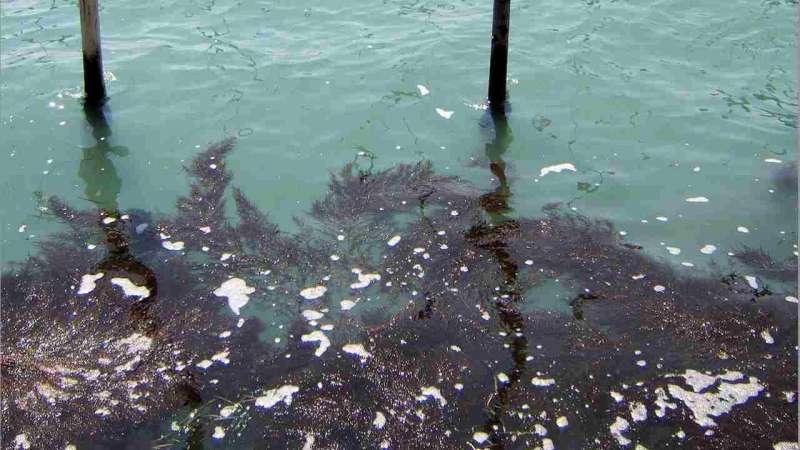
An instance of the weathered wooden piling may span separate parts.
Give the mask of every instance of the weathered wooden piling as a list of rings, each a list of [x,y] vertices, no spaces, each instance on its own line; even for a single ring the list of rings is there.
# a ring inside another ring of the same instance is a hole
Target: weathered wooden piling
[[[493,112],[504,112],[506,97],[506,86],[510,21],[510,0],[494,0],[492,33],[488,95],[489,105]]]
[[[87,105],[99,105],[103,103],[106,97],[106,92],[103,73],[102,52],[101,53],[98,5],[98,0],[79,0],[82,45],[84,78],[85,101]]]

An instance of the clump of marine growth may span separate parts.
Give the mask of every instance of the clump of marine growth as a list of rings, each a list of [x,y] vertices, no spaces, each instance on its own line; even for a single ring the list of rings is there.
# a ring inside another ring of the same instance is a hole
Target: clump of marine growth
[[[722,273],[688,278],[620,241],[611,223],[553,211],[540,218],[505,219],[506,189],[484,193],[459,178],[438,176],[429,163],[402,165],[375,173],[349,165],[331,179],[329,192],[291,234],[283,233],[236,188],[232,193],[238,218],[234,222],[224,215],[230,177],[223,160],[235,143],[228,139],[199,154],[186,169],[192,178],[189,195],[179,198],[175,215],[157,217],[142,211],[80,211],[51,198],[47,212],[68,225],[65,231],[39,243],[39,253],[5,271],[2,278],[2,430],[7,448],[89,448],[96,445],[189,448],[214,442],[226,448],[248,448],[268,442],[271,447],[312,448],[764,448],[797,441],[796,376],[796,293],[766,291],[746,277]],[[572,293],[571,314],[539,308],[544,285],[557,279]],[[773,274],[785,282],[781,267],[756,252],[744,258],[758,265],[762,282]]]

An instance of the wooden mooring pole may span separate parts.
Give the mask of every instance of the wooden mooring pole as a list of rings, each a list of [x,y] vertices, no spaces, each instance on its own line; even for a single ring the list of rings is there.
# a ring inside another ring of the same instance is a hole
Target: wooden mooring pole
[[[79,0],[82,47],[83,58],[84,80],[85,102],[87,106],[97,106],[102,104],[107,96],[104,82],[102,56],[101,50],[98,8],[98,0]]]
[[[490,64],[489,84],[488,93],[489,106],[493,112],[504,112],[506,97],[506,86],[508,55],[509,34],[510,24],[510,0],[494,0],[492,32]]]

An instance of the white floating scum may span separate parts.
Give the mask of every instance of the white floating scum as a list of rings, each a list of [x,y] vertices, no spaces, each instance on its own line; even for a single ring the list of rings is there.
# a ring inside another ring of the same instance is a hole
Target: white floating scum
[[[576,170],[575,166],[571,163],[562,163],[554,165],[547,166],[540,169],[540,177],[543,177],[550,173],[560,173],[565,170],[575,172]]]
[[[358,356],[362,364],[366,362],[368,358],[372,358],[372,354],[368,352],[362,344],[347,344],[342,347],[342,349],[345,353],[353,355]]]
[[[749,286],[753,289],[759,289],[759,285],[758,284],[757,279],[755,276],[747,275],[745,276],[744,276]]]
[[[326,335],[322,331],[316,330],[309,333],[301,336],[301,342],[319,342],[319,346],[315,351],[315,356],[320,357],[330,346],[330,341]]]
[[[713,254],[717,249],[718,248],[714,245],[710,244],[705,244],[700,250],[701,253],[709,255]]]
[[[641,422],[646,420],[648,415],[646,406],[640,402],[632,402],[629,406],[631,417],[634,422]]]
[[[749,399],[758,396],[765,388],[756,377],[748,377],[746,382],[734,383],[745,378],[741,372],[727,371],[723,374],[715,376],[706,375],[692,370],[688,370],[682,375],[667,375],[667,377],[681,376],[685,379],[687,384],[692,387],[692,391],[688,391],[677,385],[671,384],[667,386],[670,395],[676,399],[682,401],[692,413],[694,421],[702,427],[713,427],[717,425],[713,418],[729,413],[734,406],[746,403]],[[717,392],[700,392],[719,381]]]
[[[340,301],[340,306],[342,311],[346,311],[350,310],[354,307],[356,306],[357,302],[347,299]]]
[[[314,310],[306,310],[302,311],[302,316],[308,321],[313,321],[318,320],[324,317],[324,314],[318,311]]]
[[[350,271],[358,276],[358,283],[352,283],[350,286],[351,289],[362,289],[368,287],[372,281],[378,281],[381,279],[381,275],[376,273],[372,274],[367,273],[363,273],[361,269],[357,268],[354,268]]]
[[[164,240],[166,241],[162,241],[162,247],[168,250],[173,251],[179,251],[183,250],[185,246],[183,241],[168,241]]]
[[[240,315],[240,309],[246,305],[249,301],[249,294],[255,293],[255,288],[247,286],[245,281],[240,278],[231,278],[222,283],[223,284],[212,293],[219,297],[227,297],[229,307],[236,315]]]
[[[489,439],[489,435],[485,432],[479,431],[480,432],[475,432],[473,435],[473,440],[479,444],[483,444],[484,443]]]
[[[423,401],[428,398],[434,399],[438,401],[441,407],[444,407],[447,403],[446,399],[442,395],[440,390],[436,387],[433,386],[421,387],[421,397],[417,397],[419,401]]]
[[[616,439],[617,443],[621,446],[626,446],[631,444],[631,440],[625,437],[622,433],[628,431],[630,425],[628,421],[621,417],[616,417],[615,422],[610,425],[609,428],[610,434]]]
[[[212,438],[217,439],[221,439],[225,437],[225,433],[224,428],[220,427],[221,426],[216,426],[214,429],[214,433],[212,434]]]
[[[546,387],[551,386],[556,384],[556,383],[555,379],[551,378],[543,378],[535,377],[531,379],[531,381],[532,385],[538,387]]]
[[[319,285],[314,287],[306,288],[300,291],[299,295],[307,300],[311,300],[319,298],[323,296],[327,291],[327,287]]]
[[[455,111],[446,110],[441,108],[437,108],[435,109],[438,115],[445,119],[449,119],[453,116],[454,112]]]
[[[96,274],[86,274],[81,277],[80,285],[77,294],[80,295],[84,295],[89,293],[93,291],[96,287],[96,281],[103,277],[104,273],[100,272]]]
[[[139,297],[139,299],[143,299],[150,296],[150,290],[145,286],[138,286],[132,282],[127,278],[117,277],[119,278],[111,278],[111,284],[121,287],[125,296]]]
[[[269,390],[262,396],[256,398],[255,402],[255,406],[260,408],[269,409],[271,408],[280,402],[282,402],[288,406],[291,405],[293,399],[293,395],[299,391],[299,387],[292,385],[283,385],[281,387]]]
[[[376,414],[374,419],[372,423],[375,428],[380,430],[381,429],[385,426],[386,422],[386,418],[384,414],[382,412],[378,411]]]
[[[22,433],[15,436],[14,443],[14,450],[20,449],[27,450],[31,448],[31,444],[26,434]]]

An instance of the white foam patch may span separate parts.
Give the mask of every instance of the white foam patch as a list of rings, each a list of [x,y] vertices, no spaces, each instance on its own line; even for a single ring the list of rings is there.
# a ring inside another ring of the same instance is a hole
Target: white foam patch
[[[634,422],[639,422],[647,420],[647,409],[645,405],[640,402],[634,402],[629,405],[631,417]]]
[[[184,242],[180,241],[164,241],[163,240],[162,245],[165,249],[173,251],[179,251],[184,249]]]
[[[695,422],[702,427],[716,427],[716,422],[712,419],[728,413],[737,405],[743,404],[751,398],[758,396],[764,388],[756,377],[749,377],[746,382],[738,383],[731,382],[741,380],[744,376],[740,372],[726,371],[723,375],[712,376],[691,370],[687,370],[683,376],[688,384],[692,387],[692,391],[688,391],[677,385],[668,385],[669,394],[677,400],[681,400],[692,413]],[[717,392],[700,392],[718,382],[720,383]]]
[[[621,434],[629,430],[630,425],[628,421],[621,417],[616,417],[615,422],[609,426],[610,433],[616,440],[620,446],[626,446],[631,444],[631,440]]]
[[[718,248],[714,245],[710,244],[705,244],[700,250],[701,253],[709,255],[714,253],[717,249]]]
[[[18,449],[27,450],[31,448],[31,444],[26,434],[22,433],[15,436],[14,441],[14,449],[16,450]]]
[[[434,399],[438,401],[440,406],[444,407],[447,403],[446,399],[442,396],[441,391],[437,388],[433,386],[426,387],[422,387],[421,391],[421,395],[425,398],[430,398]]]
[[[217,425],[214,429],[214,433],[212,434],[212,438],[217,439],[221,439],[225,437],[225,432],[223,428]]]
[[[311,300],[316,299],[323,296],[327,291],[327,287],[321,286],[310,287],[312,288],[306,288],[300,291],[299,295],[307,300]]]
[[[489,435],[485,432],[479,431],[480,432],[475,432],[473,435],[473,440],[479,444],[483,444],[484,443],[489,439]]]
[[[363,273],[361,269],[357,268],[352,268],[352,273],[356,274],[358,278],[358,282],[350,284],[351,289],[360,289],[365,288],[370,285],[372,281],[377,281],[381,279],[380,274],[374,273],[375,274]]]
[[[377,429],[381,429],[385,426],[386,422],[386,418],[384,414],[382,412],[378,411],[376,414],[374,419],[372,423],[375,428]]]
[[[657,417],[661,418],[665,417],[667,408],[672,409],[677,409],[677,404],[667,401],[668,397],[666,393],[663,388],[660,387],[655,389],[656,399],[655,401],[656,407],[655,413]]]
[[[222,283],[220,287],[213,291],[214,294],[219,297],[227,297],[229,307],[236,315],[240,315],[240,309],[248,303],[249,299],[249,294],[255,293],[255,288],[247,286],[245,280],[238,278],[232,278]]]
[[[436,108],[435,111],[436,109],[437,114],[445,119],[449,119],[453,116],[454,112],[455,111],[451,111],[440,108]]]
[[[576,170],[575,166],[570,163],[562,163],[554,165],[547,166],[540,169],[540,177],[543,177],[550,173],[560,173],[565,170],[575,172]]]
[[[125,296],[139,297],[141,299],[149,297],[151,291],[145,286],[139,286],[130,281],[128,278],[118,277],[120,278],[113,278],[110,280],[112,284],[121,287]]]
[[[324,315],[324,314],[318,311],[314,310],[305,310],[301,312],[303,316],[307,321],[312,321],[321,319]]]
[[[103,277],[104,273],[100,272],[96,274],[86,274],[81,277],[80,285],[77,294],[80,295],[84,295],[89,293],[93,291],[96,287],[96,281]]]
[[[347,344],[342,347],[342,351],[348,354],[358,356],[362,363],[365,362],[368,358],[372,357],[372,354],[368,352],[362,344]]]
[[[255,402],[255,406],[267,409],[271,408],[280,402],[282,402],[288,406],[291,405],[293,399],[293,395],[299,391],[299,387],[292,385],[285,385],[278,388],[269,390],[262,396],[256,398]]]
[[[196,366],[202,369],[206,369],[210,367],[214,363],[210,360],[206,360],[203,360],[196,364]]]
[[[315,351],[315,356],[320,357],[330,346],[330,341],[326,335],[321,331],[316,330],[309,333],[301,336],[301,342],[319,342],[318,348]]]
[[[773,447],[774,450],[800,450],[800,443],[794,442],[789,442],[783,441],[774,444]]]
[[[341,310],[346,311],[350,310],[358,304],[354,301],[345,299],[345,300],[340,301],[340,304]]]
[[[305,442],[301,450],[312,450],[314,445],[316,441],[316,439],[314,435],[310,433],[307,433],[305,437]]]
[[[555,380],[551,378],[544,378],[534,377],[531,381],[532,385],[539,387],[545,387],[555,385]]]

